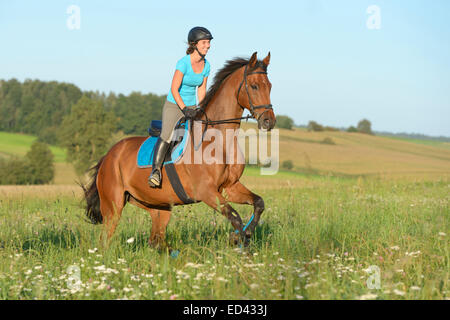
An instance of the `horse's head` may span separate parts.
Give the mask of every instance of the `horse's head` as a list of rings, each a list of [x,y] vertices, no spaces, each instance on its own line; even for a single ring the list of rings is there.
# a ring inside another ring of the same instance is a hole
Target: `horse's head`
[[[268,54],[262,61],[257,61],[257,53],[255,52],[251,57],[248,63],[244,68],[243,78],[238,90],[238,103],[244,108],[248,109],[257,120],[259,129],[264,128],[262,129],[270,130],[274,128],[276,121],[275,115],[272,108],[270,97],[270,93],[272,85],[269,80],[267,74],[267,67],[270,61],[270,51]]]

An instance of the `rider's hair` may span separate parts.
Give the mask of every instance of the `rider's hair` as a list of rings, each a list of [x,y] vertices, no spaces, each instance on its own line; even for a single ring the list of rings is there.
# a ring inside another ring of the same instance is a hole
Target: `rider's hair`
[[[194,52],[197,44],[197,42],[191,42],[190,41],[189,46],[186,51],[187,56],[188,55]]]

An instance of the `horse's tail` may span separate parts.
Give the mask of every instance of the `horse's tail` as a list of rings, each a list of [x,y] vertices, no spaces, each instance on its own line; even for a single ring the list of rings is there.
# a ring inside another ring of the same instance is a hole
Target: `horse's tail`
[[[105,157],[102,157],[96,165],[89,169],[89,171],[93,170],[92,178],[90,183],[86,186],[80,184],[84,192],[85,199],[87,205],[85,214],[89,219],[91,223],[96,224],[100,224],[103,222],[103,218],[101,214],[100,207],[100,200],[99,196],[96,181],[97,183],[97,177],[99,169]]]

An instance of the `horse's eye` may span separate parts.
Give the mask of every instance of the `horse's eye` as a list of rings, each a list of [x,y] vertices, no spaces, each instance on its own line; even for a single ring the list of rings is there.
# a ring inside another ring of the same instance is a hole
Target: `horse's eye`
[[[255,90],[258,90],[258,86],[256,85],[251,85],[251,88]]]

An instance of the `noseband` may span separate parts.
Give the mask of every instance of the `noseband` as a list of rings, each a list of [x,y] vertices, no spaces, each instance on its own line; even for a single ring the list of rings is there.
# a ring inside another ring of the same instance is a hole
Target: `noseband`
[[[268,104],[255,106],[253,104],[249,93],[247,80],[247,76],[257,74],[266,74],[267,76],[267,72],[265,71],[249,72],[251,73],[247,73],[248,65],[249,64],[245,65],[244,73],[244,77],[241,83],[240,84],[237,94],[237,101],[239,105],[242,109],[246,108],[240,104],[239,101],[239,95],[243,84],[245,84],[245,88],[247,95],[251,113],[253,117],[259,121],[260,117],[267,111],[272,109],[272,104]],[[257,118],[255,115],[255,109],[261,109],[259,108],[263,108],[265,109]]]

